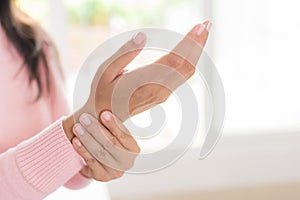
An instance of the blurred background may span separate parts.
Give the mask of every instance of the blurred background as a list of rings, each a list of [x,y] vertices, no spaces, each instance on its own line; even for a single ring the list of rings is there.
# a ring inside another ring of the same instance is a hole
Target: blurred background
[[[48,199],[64,199],[68,197],[79,199],[86,197],[90,199],[205,199],[300,199],[300,144],[300,95],[299,91],[300,81],[300,61],[299,57],[300,29],[299,1],[293,0],[187,0],[154,0],[150,1],[126,0],[18,0],[19,5],[40,23],[51,35],[59,50],[67,80],[67,94],[72,106],[72,93],[77,74],[86,57],[102,42],[119,33],[134,29],[147,27],[164,28],[184,34],[195,24],[208,19],[214,22],[206,50],[217,67],[225,87],[226,101],[226,119],[222,138],[212,154],[204,160],[199,160],[198,155],[201,141],[196,139],[195,143],[185,156],[173,165],[156,173],[144,175],[126,175],[120,179],[107,184],[108,191],[99,183],[94,183],[88,188],[77,192],[61,189]],[[155,150],[173,138],[173,125],[178,119],[171,118],[164,137],[160,137],[159,143],[145,144],[145,148]],[[171,113],[174,99],[165,104]],[[201,105],[205,111],[206,106],[205,101],[200,96]],[[191,84],[201,88],[201,84],[196,80]]]

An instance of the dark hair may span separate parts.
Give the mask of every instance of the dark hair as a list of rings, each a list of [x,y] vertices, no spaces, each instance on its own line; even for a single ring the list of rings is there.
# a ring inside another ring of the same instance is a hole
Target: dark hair
[[[36,82],[38,88],[38,92],[35,100],[37,100],[44,94],[43,87],[44,85],[48,94],[50,90],[50,84],[49,65],[46,56],[45,49],[49,44],[46,39],[42,37],[42,29],[35,23],[23,12],[15,5],[13,0],[0,0],[0,17],[1,25],[9,41],[15,48],[23,59],[23,66],[27,69],[29,76],[29,85],[34,81]],[[41,73],[44,72],[45,78],[45,84],[41,77]],[[41,67],[45,68],[42,70],[39,68]]]

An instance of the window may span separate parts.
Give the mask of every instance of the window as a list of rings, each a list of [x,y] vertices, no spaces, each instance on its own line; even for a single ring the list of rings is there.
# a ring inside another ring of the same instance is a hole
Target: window
[[[300,5],[298,1],[289,0],[285,1],[255,0],[251,1],[243,0],[231,0],[227,1],[215,0],[213,4],[213,17],[216,26],[212,32],[212,41],[214,46],[213,57],[223,80],[227,102],[227,113],[225,125],[225,132],[241,134],[246,133],[260,133],[290,131],[295,131],[299,129],[300,123],[300,96],[298,90],[300,83],[299,74],[300,74],[298,49],[300,42],[299,38],[300,28],[300,17],[297,9]]]

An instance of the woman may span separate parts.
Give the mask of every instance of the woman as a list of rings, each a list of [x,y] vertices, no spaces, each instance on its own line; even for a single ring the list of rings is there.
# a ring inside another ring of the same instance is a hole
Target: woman
[[[0,89],[3,95],[0,105],[1,112],[0,117],[0,126],[2,130],[0,134],[0,199],[42,199],[62,185],[75,189],[83,187],[90,182],[90,178],[102,181],[107,181],[122,176],[125,170],[131,167],[136,155],[141,150],[117,117],[108,112],[102,112],[105,108],[110,110],[110,98],[101,98],[89,103],[77,112],[64,119],[57,119],[68,114],[67,104],[60,87],[62,83],[57,56],[53,45],[41,28],[35,24],[9,0],[1,0],[0,5],[0,18],[1,22],[0,33],[0,77],[1,82]],[[155,85],[139,88],[130,105],[131,115],[139,113],[164,100],[169,96],[170,91]],[[98,82],[93,84],[101,84],[94,92],[99,97],[111,97],[112,89],[108,85],[113,85],[117,79],[127,75],[119,73],[140,51],[136,51],[133,55],[121,57],[119,61],[126,65],[118,65],[114,62],[108,69],[104,79],[111,82]],[[171,53],[156,61],[161,64],[172,65],[185,77],[189,78],[193,73],[195,69],[186,64],[184,60]],[[195,26],[186,37],[194,39],[202,48],[205,44],[210,26],[209,22]],[[125,50],[129,53],[132,46],[141,50],[145,42],[144,34],[138,34],[121,48],[117,54]],[[185,38],[175,49],[177,54],[186,49]],[[124,157],[114,150],[113,146],[126,150],[130,155]],[[105,162],[100,156],[104,154],[113,155],[117,163],[110,163],[111,157],[106,157]],[[130,116],[122,113],[113,113],[121,116],[121,122]],[[198,48],[193,46],[198,58],[201,54]],[[90,108],[95,105],[99,105],[94,113]],[[101,123],[96,120],[101,111]],[[72,127],[79,119],[80,124],[75,124],[73,132]],[[133,75],[140,73],[142,71],[135,71]],[[82,114],[88,112],[95,115]],[[108,140],[114,145],[110,147]]]

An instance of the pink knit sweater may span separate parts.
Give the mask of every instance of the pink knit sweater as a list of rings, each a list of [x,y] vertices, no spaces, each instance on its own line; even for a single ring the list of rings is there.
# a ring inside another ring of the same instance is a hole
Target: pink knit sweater
[[[33,102],[36,96],[37,88],[35,84],[28,86],[28,74],[24,67],[22,69],[22,60],[16,51],[8,41],[1,27],[0,28],[0,90],[1,94],[0,103],[0,190],[0,200],[29,200],[42,199],[63,185],[75,189],[80,188],[88,184],[90,180],[85,178],[78,173],[84,164],[81,158],[74,150],[70,142],[66,137],[62,125],[62,116],[69,114],[68,106],[62,91],[57,68],[55,64],[51,51],[48,50],[47,56],[50,61],[51,81],[51,96],[39,98],[38,102]]]

